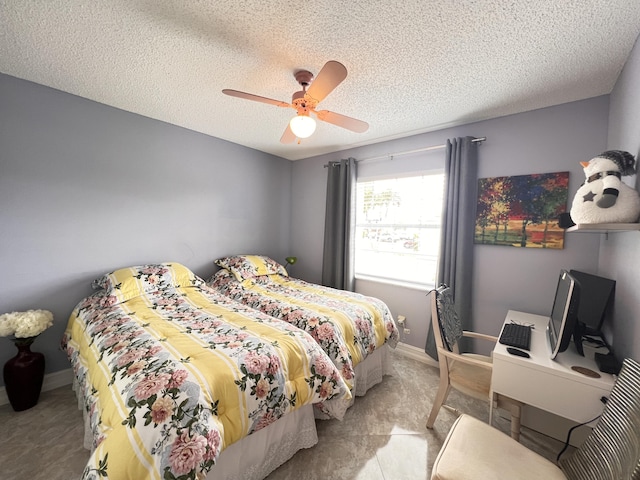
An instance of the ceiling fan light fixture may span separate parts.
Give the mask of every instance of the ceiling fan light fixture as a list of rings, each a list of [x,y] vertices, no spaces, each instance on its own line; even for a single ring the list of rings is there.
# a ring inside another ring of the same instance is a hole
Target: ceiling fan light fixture
[[[291,144],[298,138],[298,145],[301,139],[309,138],[315,131],[316,125],[316,119],[358,133],[363,133],[369,129],[368,123],[350,117],[326,110],[316,110],[317,105],[340,84],[347,77],[347,70],[340,62],[329,60],[322,68],[317,76],[306,70],[299,70],[294,73],[295,80],[301,85],[302,90],[295,92],[290,103],[244,92],[230,89],[223,89],[222,94],[281,107],[291,107],[298,113],[289,123],[285,129],[280,139],[281,144]],[[315,118],[310,117],[310,112],[314,113]]]
[[[316,124],[315,120],[308,115],[297,115],[291,119],[290,124],[291,131],[299,138],[307,138],[311,136],[314,132],[316,128]]]

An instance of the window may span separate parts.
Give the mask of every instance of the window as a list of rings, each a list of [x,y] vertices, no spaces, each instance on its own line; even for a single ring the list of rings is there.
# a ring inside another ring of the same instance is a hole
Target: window
[[[366,277],[379,280],[412,284],[418,286],[433,286],[435,282],[440,236],[444,181],[444,172],[438,171],[420,175],[363,181],[358,181],[356,188],[355,272],[358,278]]]

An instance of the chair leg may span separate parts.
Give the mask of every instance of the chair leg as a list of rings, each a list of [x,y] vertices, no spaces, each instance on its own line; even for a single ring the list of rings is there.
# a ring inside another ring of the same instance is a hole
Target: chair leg
[[[444,402],[441,406],[441,408],[444,408],[451,412],[457,416],[461,416],[461,412],[456,408],[445,403]]]
[[[432,429],[436,419],[436,418],[441,407],[448,395],[450,389],[450,385],[447,377],[441,377],[439,388],[437,393],[429,416],[426,424],[426,428]]]

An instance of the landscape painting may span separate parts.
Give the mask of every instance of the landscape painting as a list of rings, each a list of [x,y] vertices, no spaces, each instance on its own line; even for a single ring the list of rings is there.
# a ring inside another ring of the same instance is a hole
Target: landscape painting
[[[558,226],[558,218],[560,214],[567,211],[569,172],[550,173],[479,179],[477,208],[474,243],[478,244],[557,249],[562,249],[564,245],[564,230]]]

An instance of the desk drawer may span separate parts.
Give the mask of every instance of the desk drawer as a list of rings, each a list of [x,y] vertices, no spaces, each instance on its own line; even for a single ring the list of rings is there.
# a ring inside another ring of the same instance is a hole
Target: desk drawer
[[[494,361],[492,383],[493,391],[541,409],[551,412],[579,423],[588,421],[601,414],[604,404],[599,400],[604,396],[608,398],[610,391],[599,387],[579,382],[570,381],[566,378],[533,368],[528,368],[520,364],[516,365],[510,362],[498,361]]]

